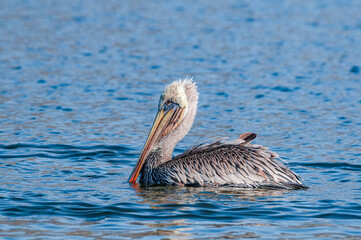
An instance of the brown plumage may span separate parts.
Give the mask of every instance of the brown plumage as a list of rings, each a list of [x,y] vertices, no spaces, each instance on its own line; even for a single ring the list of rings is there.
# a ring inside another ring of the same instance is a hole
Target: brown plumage
[[[176,81],[166,87],[159,102],[159,111],[140,157],[128,181],[134,183],[140,174],[139,182],[143,185],[169,185],[202,186],[209,185],[218,186],[223,185],[247,188],[285,188],[290,189],[305,188],[300,177],[278,160],[278,155],[264,147],[249,143],[258,136],[253,133],[244,133],[237,139],[228,142],[223,139],[216,140],[210,143],[204,143],[190,149],[175,157],[170,157],[177,142],[181,140],[191,127],[196,111],[198,99],[198,93],[194,82],[189,79],[181,81]]]

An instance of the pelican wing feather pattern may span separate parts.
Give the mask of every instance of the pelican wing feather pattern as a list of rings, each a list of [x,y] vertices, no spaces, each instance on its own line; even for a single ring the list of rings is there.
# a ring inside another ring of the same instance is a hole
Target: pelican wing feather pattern
[[[278,155],[267,148],[262,146],[249,143],[249,139],[253,140],[256,134],[248,135],[229,142],[223,142],[221,138],[210,143],[204,143],[190,149],[153,169],[146,174],[147,178],[142,178],[144,184],[151,185],[157,184],[162,185],[184,185],[188,186],[223,185],[236,186],[244,188],[287,188],[294,189],[306,187],[301,183],[301,178],[288,168],[278,159]]]

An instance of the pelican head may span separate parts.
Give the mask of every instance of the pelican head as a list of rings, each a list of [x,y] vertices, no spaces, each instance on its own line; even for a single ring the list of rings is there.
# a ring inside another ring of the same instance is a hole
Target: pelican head
[[[198,94],[196,83],[190,78],[185,78],[187,79],[175,81],[165,87],[160,98],[158,108],[158,112],[155,118],[153,125],[137,162],[128,180],[129,183],[135,183],[142,168],[146,161],[149,154],[154,151],[159,151],[161,157],[158,161],[158,164],[170,160],[175,146],[187,133],[190,129],[193,123],[196,114],[199,92]]]

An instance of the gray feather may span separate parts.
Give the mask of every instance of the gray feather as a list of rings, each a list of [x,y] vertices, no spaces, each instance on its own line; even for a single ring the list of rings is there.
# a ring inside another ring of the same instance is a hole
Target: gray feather
[[[222,142],[222,138],[210,143],[205,143],[192,148],[168,161],[163,163],[152,169],[153,174],[149,177],[149,169],[146,165],[141,172],[140,183],[144,185],[152,185],[156,184],[167,185],[195,185],[199,186],[208,185],[229,185],[250,188],[264,187],[269,188],[286,188],[288,189],[303,188],[307,187],[301,183],[301,178],[277,159],[278,155],[264,147],[243,142],[246,144],[231,144]],[[147,162],[152,163],[158,155],[154,153],[148,156]]]

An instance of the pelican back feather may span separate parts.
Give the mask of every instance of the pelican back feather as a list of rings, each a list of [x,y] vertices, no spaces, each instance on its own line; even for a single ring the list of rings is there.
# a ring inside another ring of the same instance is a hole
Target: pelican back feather
[[[302,179],[280,161],[278,155],[274,152],[265,147],[249,143],[254,139],[257,135],[243,134],[238,139],[224,143],[223,139],[218,139],[212,142],[201,144],[192,148],[164,163],[144,170],[140,183],[147,185],[185,185],[200,186],[209,185],[222,186],[226,185],[247,188],[282,188],[289,189],[308,188],[300,182]],[[152,157],[157,159],[157,156]]]

